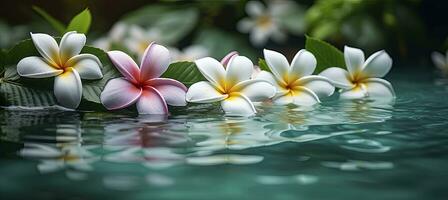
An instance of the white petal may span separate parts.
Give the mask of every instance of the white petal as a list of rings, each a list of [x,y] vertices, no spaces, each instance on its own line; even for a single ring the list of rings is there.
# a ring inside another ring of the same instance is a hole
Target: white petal
[[[225,86],[225,82],[226,72],[224,68],[219,61],[216,60],[210,57],[206,57],[206,58],[199,59],[195,61],[195,63],[202,75],[216,87],[221,90],[224,90]]]
[[[164,46],[153,43],[151,43],[146,49],[142,57],[140,68],[140,81],[145,81],[153,78],[157,78],[161,76],[167,69],[171,60],[168,49]]]
[[[186,99],[188,102],[199,103],[208,103],[220,101],[228,97],[228,95],[221,94],[212,84],[206,81],[202,81],[194,84],[189,88],[186,94]]]
[[[291,92],[289,91],[285,91],[287,92],[278,93],[272,100],[274,104],[279,105],[285,105],[293,103],[293,99],[294,100]]]
[[[307,76],[303,77],[298,81],[300,85],[309,89],[312,91],[320,98],[328,97],[334,93],[335,88],[332,83],[328,78],[322,76],[310,75],[312,76]]]
[[[279,82],[287,84],[285,79],[286,79],[288,75],[289,69],[289,64],[285,56],[277,52],[265,49],[264,50],[264,56],[267,64],[271,71]]]
[[[367,94],[369,98],[391,98],[395,97],[395,93],[393,88],[391,84],[387,81],[383,79],[377,78],[369,78],[364,81],[365,87],[367,91]]]
[[[168,110],[167,105],[162,95],[154,88],[149,86],[144,88],[142,93],[136,104],[139,114],[154,114],[163,115],[168,114]]]
[[[363,68],[362,75],[369,78],[380,78],[385,76],[390,70],[392,66],[392,60],[390,56],[384,51],[378,51],[370,56],[366,61]]]
[[[270,34],[270,32],[263,29],[257,28],[259,27],[254,27],[250,33],[250,38],[249,38],[251,42],[254,46],[259,47],[263,46],[268,41]]]
[[[333,84],[337,87],[345,89],[350,89],[354,87],[354,86],[352,83],[349,73],[344,69],[337,67],[332,67],[323,71],[318,75],[323,76],[331,80]]]
[[[314,92],[307,88],[303,87],[296,87],[292,92],[293,104],[297,105],[308,106],[313,105],[317,103],[320,103],[320,101],[318,97]]]
[[[68,60],[66,64],[67,66],[75,68],[76,70],[79,74],[82,79],[99,79],[103,77],[101,70],[102,65],[99,59],[95,56],[91,54],[81,54],[73,57]]]
[[[266,71],[263,71],[259,72],[257,76],[254,78],[257,79],[264,80],[269,82],[272,85],[278,90],[282,89],[282,88],[278,83],[274,76],[273,77],[272,73]]]
[[[256,112],[255,108],[250,99],[242,94],[231,94],[233,95],[221,102],[221,106],[224,111],[225,111],[226,115],[233,116],[249,116],[255,114]]]
[[[276,88],[266,81],[264,80],[256,79],[254,80],[247,80],[239,83],[232,88],[232,91],[238,92],[243,94],[247,97],[253,102],[259,102],[273,97],[276,93]]]
[[[83,34],[77,33],[74,31],[69,32],[65,33],[61,40],[60,45],[59,53],[62,63],[64,63],[72,57],[79,54],[84,46],[86,42],[86,36]]]
[[[59,104],[67,108],[74,109],[78,107],[81,101],[82,93],[82,85],[80,77],[78,73],[75,69],[71,68],[67,68],[65,72],[59,75],[55,78],[54,87],[54,94]]]
[[[125,23],[119,22],[112,26],[110,33],[109,31],[109,37],[112,41],[117,42],[123,38],[126,32],[128,27]]]
[[[290,82],[302,77],[305,76],[311,75],[314,71],[316,67],[317,61],[313,54],[307,50],[301,49],[295,56],[292,61],[290,70],[289,75],[290,80],[288,81]]]
[[[230,59],[226,71],[226,88],[230,88],[236,84],[242,81],[249,80],[251,76],[253,68],[253,63],[247,57],[241,56],[235,56]]]
[[[38,33],[36,34],[31,33],[31,37],[36,48],[41,55],[45,58],[47,62],[54,66],[58,66],[61,62],[60,63],[59,52],[59,48],[57,43],[54,39],[54,38],[49,35],[45,34]]]
[[[261,2],[257,1],[249,1],[246,5],[246,10],[247,14],[253,17],[255,17],[263,14],[265,7]]]
[[[358,86],[348,90],[342,90],[342,92],[340,92],[340,99],[361,99],[367,96],[367,93],[364,87],[363,89],[361,86]]]
[[[344,56],[347,69],[351,76],[353,76],[362,71],[363,63],[364,65],[365,57],[363,51],[359,49],[346,46],[344,48]],[[342,66],[337,66],[340,67]]]
[[[248,18],[245,18],[241,20],[237,23],[237,30],[243,33],[248,33],[254,28],[255,24],[255,22]]]
[[[20,76],[31,78],[43,78],[52,77],[60,74],[64,71],[63,70],[57,69],[49,65],[43,58],[39,57],[32,56],[30,57],[26,57],[20,60],[18,64],[17,65],[17,71]]]
[[[128,80],[124,78],[115,78],[109,81],[108,81],[102,92],[100,97],[101,99],[101,103],[109,110],[119,109],[127,107],[136,102],[141,95],[143,89],[137,87]]]
[[[432,60],[434,64],[437,67],[442,70],[448,70],[448,64],[443,54],[442,54],[438,52],[433,52],[431,55]]]

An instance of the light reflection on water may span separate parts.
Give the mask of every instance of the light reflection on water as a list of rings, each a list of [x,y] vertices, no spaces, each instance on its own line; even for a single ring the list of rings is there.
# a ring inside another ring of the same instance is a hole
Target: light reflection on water
[[[382,102],[364,101],[340,101],[331,98],[327,103],[311,107],[285,107],[266,104],[258,105],[259,115],[250,118],[224,117],[215,105],[196,105],[184,110],[178,109],[171,117],[157,116],[135,116],[129,113],[71,112],[52,110],[31,111],[27,110],[1,110],[1,140],[8,145],[4,167],[0,167],[0,171],[17,185],[27,185],[30,189],[38,183],[61,190],[70,186],[74,196],[83,197],[83,192],[89,190],[91,195],[102,197],[105,191],[114,191],[107,197],[121,199],[131,190],[135,195],[130,199],[139,199],[152,196],[168,199],[176,197],[201,198],[199,190],[204,194],[238,197],[249,189],[274,198],[279,197],[287,199],[294,197],[282,193],[300,185],[301,189],[293,189],[305,196],[314,194],[322,187],[331,187],[335,185],[361,193],[372,191],[370,187],[354,186],[349,182],[387,182],[389,173],[366,181],[366,175],[356,171],[368,171],[371,176],[376,171],[393,172],[395,176],[407,175],[414,169],[401,169],[410,160],[399,160],[402,151],[413,148],[416,144],[403,142],[421,136],[422,128],[438,130],[446,126],[446,116],[437,115],[429,116],[429,110],[419,110],[421,116],[403,106],[416,105],[415,101]],[[0,181],[1,193],[20,196],[19,189]],[[438,118],[431,124],[413,124],[409,122],[426,118]],[[22,168],[30,166],[37,170],[38,174],[28,170],[25,174]],[[332,197],[330,190],[327,196],[323,194],[319,197]],[[77,185],[78,181],[88,181],[83,185]],[[15,169],[9,175],[4,171]],[[283,186],[275,189],[269,188],[276,185]],[[202,191],[211,185],[213,189]],[[438,135],[446,140],[446,135]],[[100,186],[104,189],[91,189]],[[156,188],[168,188],[161,191]],[[446,148],[438,151],[446,152]]]

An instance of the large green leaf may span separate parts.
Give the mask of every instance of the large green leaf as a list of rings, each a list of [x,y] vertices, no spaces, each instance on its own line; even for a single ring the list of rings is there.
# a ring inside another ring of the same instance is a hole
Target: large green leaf
[[[327,42],[310,37],[306,36],[306,41],[305,48],[312,53],[313,53],[317,60],[316,74],[330,67],[340,67],[345,68],[345,63],[343,53],[335,47],[328,43]]]
[[[90,27],[92,18],[89,9],[86,9],[84,10],[73,18],[70,22],[67,27],[66,32],[72,31],[76,31],[79,33],[87,33]]]
[[[163,44],[172,44],[177,42],[189,33],[190,33],[197,23],[199,15],[198,9],[191,7],[176,7],[164,5],[149,5],[141,8],[135,11],[130,13],[123,18],[122,21],[128,24],[136,24],[148,28],[153,28],[161,32],[161,41],[156,41]]]
[[[161,77],[166,78],[171,78],[179,81],[188,86],[189,86],[197,82],[206,80],[197,68],[194,62],[178,62],[170,64],[170,65],[167,70]]]
[[[32,6],[32,9],[48,22],[60,35],[64,34],[65,29],[65,25],[61,22],[53,17],[44,10],[37,6]]]
[[[28,87],[12,82],[4,81],[0,81],[0,105],[7,106],[16,106],[31,107],[48,106],[57,105],[56,100],[52,92],[48,90],[42,90]]]

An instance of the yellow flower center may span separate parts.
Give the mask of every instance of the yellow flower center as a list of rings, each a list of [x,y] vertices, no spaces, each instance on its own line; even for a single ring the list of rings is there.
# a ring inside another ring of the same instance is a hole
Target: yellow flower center
[[[262,28],[265,29],[269,28],[273,23],[271,17],[268,15],[263,15],[259,17],[258,17],[256,21],[257,26]]]

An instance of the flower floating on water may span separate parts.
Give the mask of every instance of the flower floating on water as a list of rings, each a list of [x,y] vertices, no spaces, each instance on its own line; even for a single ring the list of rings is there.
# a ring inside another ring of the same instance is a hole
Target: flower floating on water
[[[245,18],[240,21],[237,25],[237,29],[241,32],[246,33],[250,33],[250,39],[253,44],[257,46],[260,46],[266,43],[271,36],[275,41],[280,42],[286,39],[286,34],[282,30],[280,26],[280,17],[283,13],[287,7],[283,6],[285,2],[281,1],[273,1],[267,4],[267,9],[260,1],[249,1],[246,5],[246,11],[250,18]]]
[[[208,81],[203,81],[193,84],[189,89],[186,95],[187,101],[195,103],[204,103],[221,102],[221,106],[227,115],[242,116],[247,116],[256,113],[256,111],[252,101],[263,101],[275,95],[275,88],[269,83],[267,81],[250,79],[252,72],[253,64],[247,57],[241,56],[231,56],[228,61],[223,64],[227,63],[225,68],[218,60],[208,57],[197,60],[195,62],[199,70]]]
[[[267,64],[272,73],[261,71],[256,78],[268,81],[277,88],[277,93],[273,99],[273,103],[282,105],[287,104],[306,105],[312,105],[320,102],[320,98],[332,95],[334,91],[334,87],[330,80],[322,76],[312,75],[316,67],[317,61],[313,54],[305,50],[300,50],[295,56],[290,65],[285,56],[277,52],[265,49],[264,52],[264,56]]]
[[[199,45],[192,45],[185,48],[181,51],[175,48],[171,48],[170,50],[170,54],[171,54],[174,61],[192,61],[205,57],[209,55],[209,53],[208,49],[203,46]]]
[[[435,66],[441,71],[442,75],[447,76],[448,74],[448,52],[447,50],[446,55],[444,55],[441,53],[437,52],[433,52],[431,55],[432,60]]]
[[[144,53],[149,44],[150,44],[155,41],[163,41],[162,38],[162,34],[160,30],[155,28],[151,28],[146,30],[140,26],[134,25],[130,27],[129,32],[129,36],[124,42],[125,46],[131,51],[135,53],[141,57]]]
[[[31,34],[31,37],[37,50],[43,57],[32,56],[24,58],[17,63],[17,71],[20,76],[31,78],[42,78],[55,77],[54,86],[54,94],[59,104],[65,107],[73,109],[77,108],[81,102],[82,92],[82,84],[81,79],[99,79],[103,77],[101,70],[102,65],[97,57],[91,54],[79,54],[86,42],[85,34],[81,34],[74,32],[68,32],[63,36],[59,45],[50,35],[44,34]]]
[[[175,106],[182,106],[186,105],[185,96],[187,89],[183,84],[175,80],[166,78],[159,78],[168,68],[170,61],[169,50],[162,46],[152,43],[146,49],[142,59],[140,67],[126,54],[120,51],[110,51],[108,54],[113,63],[124,77],[112,79],[106,85],[101,95],[101,102],[107,109],[112,110],[119,109],[130,106],[131,104],[136,103],[139,114],[168,114],[167,104]]]
[[[385,76],[390,70],[392,66],[392,60],[388,54],[384,50],[378,51],[365,60],[364,53],[359,49],[345,46],[344,51],[345,62],[348,70],[336,67],[328,68],[319,74],[331,79],[335,86],[341,88],[340,98],[345,99],[358,99],[367,97],[370,98],[379,98],[386,99],[395,97],[395,93],[391,84],[387,81],[381,78]]]

